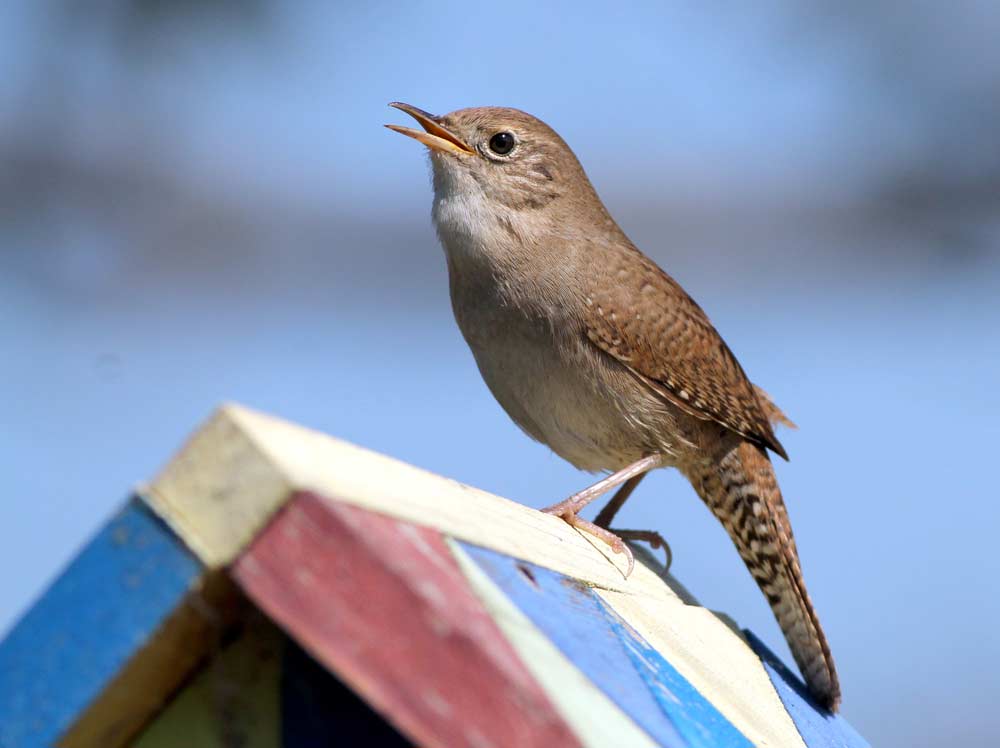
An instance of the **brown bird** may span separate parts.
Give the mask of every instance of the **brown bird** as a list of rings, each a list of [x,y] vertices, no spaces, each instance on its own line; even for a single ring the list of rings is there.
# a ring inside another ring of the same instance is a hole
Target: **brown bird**
[[[788,420],[763,391],[752,383],[703,311],[681,286],[632,244],[604,207],[573,152],[554,130],[536,118],[513,108],[466,108],[438,117],[403,103],[392,104],[416,119],[424,130],[386,125],[429,146],[433,171],[433,219],[447,258],[453,311],[487,385],[508,414],[525,432],[583,471],[610,471],[609,477],[546,510],[611,544],[615,551],[631,554],[621,537],[659,541],[657,533],[608,530],[612,517],[648,470],[668,465],[680,470],[725,528],[770,605],[812,694],[829,710],[837,710],[841,690],[830,649],[805,586],[789,519],[767,450],[788,458],[771,425]],[[586,503],[620,485],[620,490],[592,524],[577,515]]]

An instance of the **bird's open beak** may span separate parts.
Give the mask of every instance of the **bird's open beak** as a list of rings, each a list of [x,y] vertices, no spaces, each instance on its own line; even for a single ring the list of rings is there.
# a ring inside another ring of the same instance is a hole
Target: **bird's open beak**
[[[424,128],[424,132],[411,128],[390,124],[384,125],[390,129],[415,139],[431,148],[447,153],[451,153],[459,155],[469,155],[476,152],[461,139],[437,123],[434,116],[416,107],[400,102],[393,102],[388,105],[411,115]]]

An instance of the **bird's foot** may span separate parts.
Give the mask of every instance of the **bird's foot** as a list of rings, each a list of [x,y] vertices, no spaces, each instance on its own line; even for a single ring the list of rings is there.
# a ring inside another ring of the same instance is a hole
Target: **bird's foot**
[[[540,511],[562,518],[571,525],[607,543],[615,553],[625,553],[628,565],[625,577],[629,576],[634,568],[634,555],[623,539],[606,527],[647,471],[663,465],[664,455],[655,454],[646,456],[615,472],[565,500]],[[578,513],[593,500],[618,486],[622,486],[599,515],[596,522],[581,519]],[[638,534],[635,538],[645,540],[656,546],[657,542],[670,550],[664,540],[656,533],[641,531],[627,531]]]
[[[574,510],[574,497],[542,510],[545,513],[560,517],[570,525],[599,539],[608,544],[614,553],[623,553],[627,561],[627,568],[624,576],[628,579],[634,568],[634,555],[624,540],[613,532],[581,517]]]
[[[580,494],[575,494],[562,501],[540,510],[544,513],[553,515],[565,519],[569,522],[568,516],[576,515],[589,503],[589,499],[582,499]]]
[[[610,528],[606,531],[621,539],[645,542],[654,550],[661,548],[665,551],[665,563],[661,575],[665,578],[668,574],[672,564],[672,550],[669,544],[659,532],[650,530],[634,530]]]

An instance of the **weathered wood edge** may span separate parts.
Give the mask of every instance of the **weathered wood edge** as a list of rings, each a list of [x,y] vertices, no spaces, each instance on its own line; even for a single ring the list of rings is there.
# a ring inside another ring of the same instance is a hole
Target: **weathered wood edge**
[[[229,565],[295,491],[307,491],[439,530],[444,534],[538,564],[598,587],[662,599],[678,598],[655,572],[638,563],[630,578],[624,577],[625,561],[603,544],[576,531],[558,519],[525,506],[289,422],[236,405],[226,405],[217,410],[152,482],[138,490],[152,508],[173,528],[208,568]]]

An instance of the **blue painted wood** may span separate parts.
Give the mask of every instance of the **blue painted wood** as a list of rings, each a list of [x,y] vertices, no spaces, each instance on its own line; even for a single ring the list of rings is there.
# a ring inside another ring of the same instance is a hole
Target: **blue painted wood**
[[[661,708],[643,679],[632,665],[630,656],[593,593],[577,581],[534,565],[480,547],[463,544],[463,548],[508,596],[583,673],[660,745],[666,748],[688,748],[688,743]]]
[[[818,706],[811,697],[802,681],[795,675],[749,630],[743,630],[749,643],[761,659],[776,691],[808,748],[870,748],[870,744],[854,730],[840,714],[832,714]]]
[[[65,732],[161,623],[183,600],[186,593],[202,572],[199,563],[165,525],[134,497],[85,547],[0,644],[0,747],[48,748]]]
[[[654,649],[611,609],[601,599],[597,598],[606,614],[614,631],[619,635],[634,666],[649,688],[654,697],[692,748],[753,748],[753,743],[735,727],[658,652]]]

